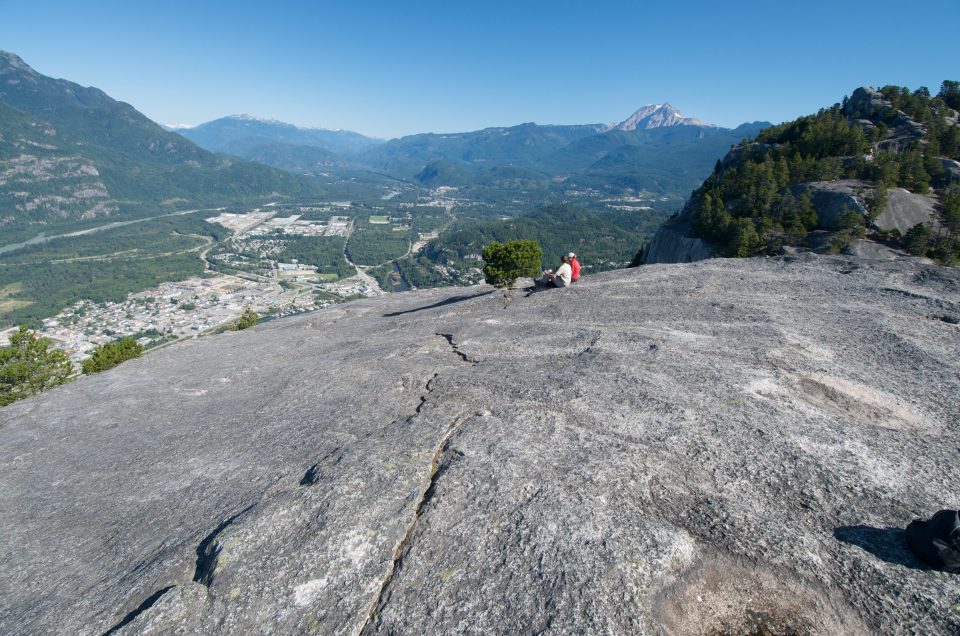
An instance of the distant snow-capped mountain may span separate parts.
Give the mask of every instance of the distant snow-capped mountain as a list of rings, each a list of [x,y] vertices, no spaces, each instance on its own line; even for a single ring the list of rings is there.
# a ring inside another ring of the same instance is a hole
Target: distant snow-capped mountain
[[[631,131],[681,125],[702,126],[711,126],[697,119],[684,116],[669,103],[663,104],[649,104],[642,107],[625,120],[610,127],[622,131]]]

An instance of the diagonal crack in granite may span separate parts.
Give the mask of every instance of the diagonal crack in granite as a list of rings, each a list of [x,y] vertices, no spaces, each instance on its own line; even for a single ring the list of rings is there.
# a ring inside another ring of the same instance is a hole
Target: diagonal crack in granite
[[[435,493],[438,481],[443,472],[441,466],[443,457],[448,451],[450,440],[468,418],[461,414],[450,424],[435,447],[431,457],[429,480],[418,501],[412,517],[394,551],[390,564],[374,599],[370,606],[367,616],[357,633],[358,636],[371,633],[372,627],[386,602],[386,595],[390,586],[396,575],[403,568],[403,561],[411,548],[413,535],[426,507]]]
[[[436,335],[445,339],[449,345],[453,353],[457,356],[464,362],[473,365],[479,364],[479,360],[477,360],[466,353],[460,350],[459,345],[456,343],[454,334],[449,333],[437,332]]]

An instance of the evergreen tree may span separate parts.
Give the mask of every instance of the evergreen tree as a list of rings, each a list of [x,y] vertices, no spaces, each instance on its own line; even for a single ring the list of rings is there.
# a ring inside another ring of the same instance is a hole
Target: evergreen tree
[[[804,227],[809,231],[815,230],[819,223],[818,214],[812,202],[812,192],[806,191],[801,195],[799,203],[800,207],[799,212],[799,218]]]
[[[888,189],[885,184],[880,183],[876,188],[866,199],[866,203],[869,213],[870,221],[875,220],[886,208],[889,198]]]
[[[960,256],[957,249],[960,248],[960,189],[955,188],[945,193],[941,198],[941,208],[939,212],[940,221],[947,234],[947,244],[945,248],[952,260]]]
[[[904,237],[903,242],[905,249],[911,254],[917,256],[926,256],[929,248],[929,241],[932,234],[929,228],[923,224],[917,224],[909,230]]]
[[[755,254],[760,245],[760,237],[752,220],[748,218],[741,218],[736,220],[733,226],[731,239],[727,247],[727,255],[735,257],[746,257]]]
[[[939,95],[946,105],[955,110],[960,111],[960,82],[956,81],[945,80],[942,84]]]
[[[18,332],[11,336],[9,346],[0,349],[0,406],[4,406],[16,400],[25,398],[64,383],[73,375],[73,366],[64,352],[51,347],[50,341],[46,338],[40,337],[22,325]]]
[[[543,252],[538,243],[530,240],[514,240],[503,244],[495,241],[483,248],[482,257],[485,262],[483,269],[486,282],[500,288],[512,287],[518,277],[534,277],[539,274]]]
[[[259,316],[251,308],[246,307],[235,325],[235,330],[243,330],[255,326],[259,321]]]
[[[143,347],[132,338],[124,338],[115,341],[103,344],[95,348],[90,357],[82,362],[82,369],[85,374],[90,374],[107,370],[114,367],[127,360],[139,357],[142,353]]]
[[[901,170],[900,179],[900,184],[915,193],[925,193],[929,191],[930,177],[924,167],[923,157],[921,152],[917,147],[904,154],[903,160],[900,165]]]

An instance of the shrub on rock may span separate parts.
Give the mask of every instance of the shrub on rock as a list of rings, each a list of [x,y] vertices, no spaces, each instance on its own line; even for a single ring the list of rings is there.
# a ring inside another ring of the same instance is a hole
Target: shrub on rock
[[[50,340],[39,336],[22,325],[18,332],[11,336],[9,346],[0,348],[0,406],[4,406],[16,400],[22,399],[66,382],[74,372],[68,356],[62,351],[50,347]]]
[[[504,244],[494,242],[486,246],[481,254],[485,263],[483,270],[486,282],[500,288],[512,287],[518,277],[533,277],[539,275],[543,252],[538,243],[530,240],[514,240]]]
[[[259,315],[250,308],[246,308],[237,322],[235,326],[236,330],[243,330],[255,326],[259,321]]]
[[[83,373],[90,374],[107,370],[112,368],[127,360],[139,357],[142,353],[143,347],[132,338],[129,337],[100,345],[95,348],[90,358],[82,362]]]

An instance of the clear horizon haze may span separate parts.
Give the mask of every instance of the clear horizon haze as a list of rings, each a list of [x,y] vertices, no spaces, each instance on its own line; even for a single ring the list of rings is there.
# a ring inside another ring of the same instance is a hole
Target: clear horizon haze
[[[15,53],[40,73],[96,87],[165,125],[195,125],[228,115],[244,113],[303,126],[351,130],[384,139],[421,132],[458,132],[530,122],[545,124],[613,123],[624,119],[643,104],[668,102],[687,116],[729,128],[757,119],[778,123],[830,106],[861,85],[927,86],[934,94],[944,79],[960,79],[960,55],[956,43],[960,0],[932,0],[912,6],[886,0],[871,2],[635,2],[325,2],[76,2],[0,0],[0,48]]]

